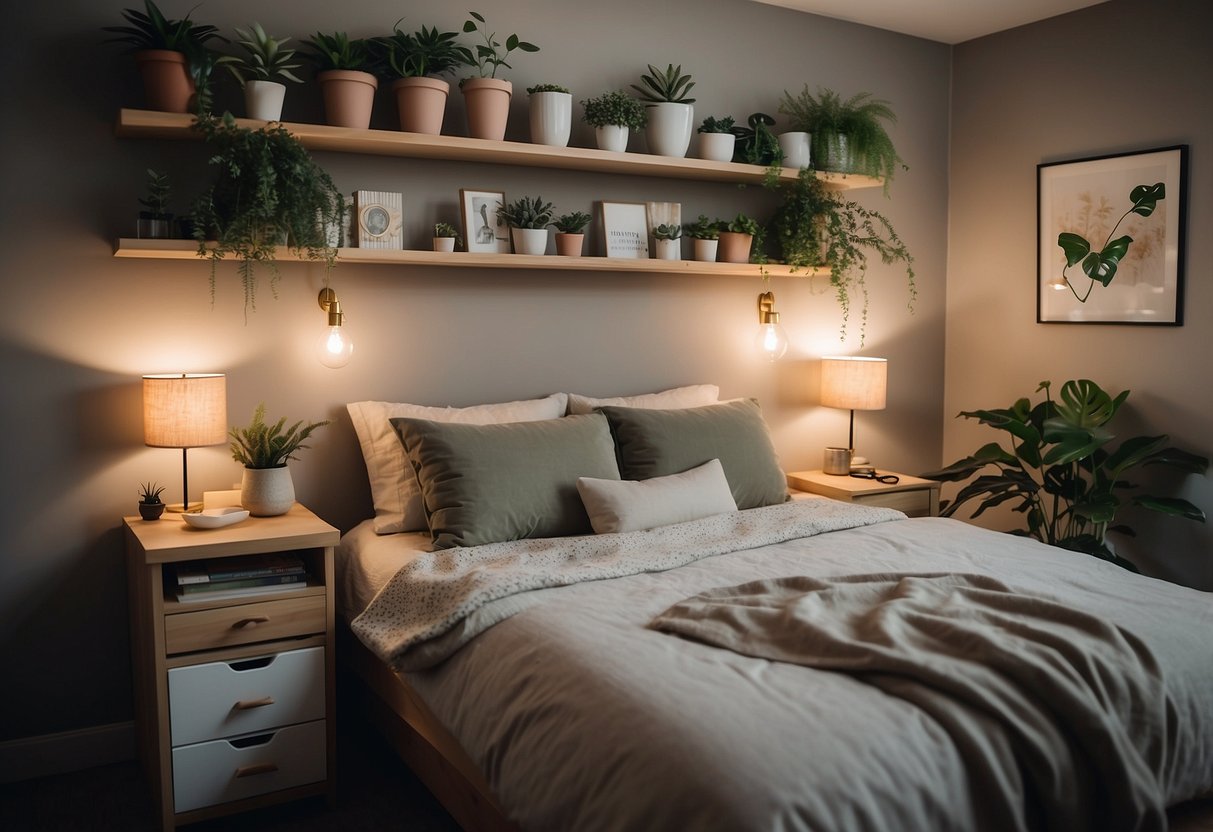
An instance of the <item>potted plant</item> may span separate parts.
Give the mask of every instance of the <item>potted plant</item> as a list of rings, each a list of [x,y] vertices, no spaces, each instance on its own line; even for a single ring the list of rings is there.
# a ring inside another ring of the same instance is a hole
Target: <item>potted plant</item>
[[[699,139],[699,157],[706,160],[725,162],[730,162],[733,158],[735,147],[736,137],[733,132],[735,120],[728,116],[718,119],[713,116],[706,117],[698,129]]]
[[[732,263],[748,263],[754,240],[760,233],[760,227],[756,221],[740,212],[732,221],[721,221],[719,228],[719,240],[718,255],[720,261]]]
[[[591,218],[589,214],[578,211],[564,214],[556,218],[553,223],[556,229],[555,240],[557,254],[563,256],[581,256],[583,251],[584,231]]]
[[[214,295],[216,263],[229,253],[241,261],[238,268],[245,293],[245,311],[255,308],[256,284],[255,266],[260,263],[270,265],[275,287],[278,277],[275,259],[277,245],[289,245],[296,254],[311,260],[323,260],[330,269],[337,255],[329,234],[345,219],[345,201],[327,173],[317,165],[302,144],[280,125],[267,125],[258,129],[239,127],[229,112],[221,119],[211,116],[198,119],[197,127],[211,146],[210,162],[216,170],[214,183],[193,203],[194,237],[198,244],[198,253],[211,259],[211,290]]]
[[[571,131],[572,97],[568,89],[558,84],[540,84],[527,89],[530,107],[530,125],[531,141],[535,143],[560,147],[567,147]]]
[[[1025,520],[1027,528],[1015,531],[1049,544],[1099,557],[1136,571],[1130,562],[1116,555],[1105,535],[1110,531],[1135,536],[1131,526],[1117,522],[1117,513],[1127,505],[1203,522],[1206,513],[1185,499],[1133,493],[1134,485],[1125,479],[1130,470],[1145,466],[1163,466],[1189,473],[1206,474],[1208,458],[1167,446],[1167,435],[1131,437],[1112,447],[1115,436],[1108,425],[1128,396],[1128,390],[1113,398],[1090,379],[1065,381],[1056,402],[1050,398],[1050,382],[1042,380],[1036,392],[1044,391],[1044,400],[1033,406],[1027,398],[1020,398],[1008,408],[960,412],[960,416],[1008,433],[1011,442],[1009,450],[994,442],[938,471],[924,474],[927,479],[960,482],[979,472],[983,474],[963,487],[954,500],[942,507],[942,516],[952,516],[966,503],[978,501],[974,518],[989,508],[1008,502]]]
[[[651,232],[656,243],[654,256],[656,259],[673,260],[681,260],[681,246],[682,228],[680,224],[662,224],[652,227]]]
[[[705,262],[716,262],[720,228],[720,220],[710,220],[706,215],[700,214],[696,222],[687,224],[684,227],[687,236],[693,240],[693,256],[696,261]]]
[[[682,74],[681,65],[676,67],[672,64],[663,72],[648,64],[649,73],[641,75],[641,85],[631,85],[647,103],[648,115],[648,126],[646,136],[650,152],[657,155],[684,157],[687,152],[694,125],[693,99],[686,96],[695,85],[689,74]]]
[[[154,110],[181,113],[188,112],[195,90],[189,63],[205,50],[204,44],[211,39],[223,40],[215,26],[194,23],[188,16],[180,21],[167,19],[152,0],[144,0],[144,11],[124,8],[122,15],[129,25],[103,27],[103,31],[111,32],[117,35],[106,42],[127,44],[133,54],[143,82],[147,106]]]
[[[439,222],[434,225],[433,242],[433,250],[439,252],[453,252],[456,245],[462,244],[461,237],[454,225],[444,222]]]
[[[775,119],[766,113],[756,112],[748,117],[746,126],[735,125],[733,130],[736,140],[734,159],[740,162],[770,167],[777,167],[782,161],[782,152],[777,138],[770,128],[775,124]]]
[[[351,40],[346,33],[338,31],[330,34],[318,33],[304,43],[311,51],[310,57],[317,67],[316,80],[321,86],[327,125],[364,129],[369,126],[375,92],[378,82],[374,74],[367,70],[372,66],[372,56],[366,40],[359,39]]]
[[[241,488],[241,505],[254,516],[274,516],[286,513],[294,504],[294,489],[287,462],[296,458],[296,452],[310,447],[304,443],[316,429],[329,424],[329,420],[305,424],[301,419],[285,429],[286,416],[270,426],[264,420],[266,409],[264,404],[259,404],[255,410],[252,422],[245,428],[232,427],[229,431],[230,447],[233,458],[245,467]]]
[[[595,128],[596,143],[599,149],[617,152],[626,151],[630,131],[643,129],[647,121],[647,115],[641,103],[624,91],[610,91],[598,96],[582,101],[584,122]]]
[[[166,239],[172,237],[173,215],[168,209],[168,203],[171,187],[168,175],[149,168],[146,172],[147,178],[147,196],[138,200],[143,209],[139,213],[137,223],[137,237],[145,239]]]
[[[138,504],[138,508],[141,518],[146,521],[159,520],[166,508],[160,496],[166,488],[154,482],[141,484],[140,498]]]
[[[816,169],[826,171],[853,172],[884,179],[886,190],[898,166],[904,166],[882,122],[895,123],[896,117],[888,101],[873,98],[871,93],[861,92],[845,100],[833,90],[819,88],[815,97],[806,85],[796,97],[785,91],[779,110],[788,116],[794,128],[812,133],[812,153]]]
[[[456,42],[459,33],[438,31],[437,27],[422,27],[412,34],[401,31],[398,20],[391,35],[377,40],[384,53],[385,67],[397,78],[391,83],[397,102],[401,131],[435,135],[440,135],[449,91],[449,83],[438,76],[446,74],[473,60],[470,51]]]
[[[553,215],[553,205],[537,196],[533,199],[526,197],[501,205],[497,210],[498,217],[509,225],[515,253],[519,254],[542,255],[546,253],[547,241],[547,227],[551,224]]]
[[[476,67],[479,76],[465,79],[460,84],[467,109],[469,135],[474,138],[501,141],[504,137],[512,89],[511,82],[496,77],[499,67],[512,68],[506,59],[511,51],[536,52],[540,49],[533,44],[520,40],[516,34],[508,35],[502,52],[502,44],[496,40],[496,33],[488,31],[485,19],[480,13],[469,12],[472,19],[465,21],[463,28],[464,33],[479,33],[484,43],[476,44],[474,56],[469,64]]]
[[[291,71],[300,67],[295,61],[296,50],[282,48],[289,38],[277,39],[267,34],[259,23],[253,22],[248,30],[236,28],[237,44],[247,53],[228,64],[228,69],[244,89],[246,112],[249,118],[271,121],[280,121],[286,88],[284,81],[303,82]]]

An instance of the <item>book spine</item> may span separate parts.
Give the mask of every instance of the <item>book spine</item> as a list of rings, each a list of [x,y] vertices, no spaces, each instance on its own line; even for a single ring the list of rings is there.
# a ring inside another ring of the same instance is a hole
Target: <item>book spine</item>
[[[301,572],[294,574],[275,575],[223,580],[212,580],[206,583],[192,584],[185,584],[180,587],[180,592],[184,594],[202,593],[232,589],[260,587],[295,583],[305,581],[306,575]]]

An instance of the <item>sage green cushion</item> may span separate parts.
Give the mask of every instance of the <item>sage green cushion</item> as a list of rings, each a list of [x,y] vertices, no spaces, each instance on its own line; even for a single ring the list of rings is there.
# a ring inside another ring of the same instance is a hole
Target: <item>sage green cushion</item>
[[[414,418],[391,419],[418,480],[423,506],[435,545],[440,549],[518,539],[588,534],[593,530],[577,489],[577,479],[584,476],[607,479],[619,479],[613,443],[605,416],[595,414],[540,421],[487,425],[446,423]]]
[[[785,502],[788,498],[786,478],[780,466],[758,404],[749,398],[720,404],[677,410],[652,410],[607,406],[599,409],[609,421],[615,443],[621,477],[626,480],[642,480],[684,472],[718,458],[738,509],[746,509]]]

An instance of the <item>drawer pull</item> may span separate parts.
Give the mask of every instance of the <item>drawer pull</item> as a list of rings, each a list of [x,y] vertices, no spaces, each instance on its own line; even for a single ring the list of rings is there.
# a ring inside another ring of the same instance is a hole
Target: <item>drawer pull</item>
[[[260,699],[252,700],[246,700],[238,701],[233,705],[233,709],[238,710],[248,710],[275,704],[275,699],[271,696],[267,696]]]
[[[268,623],[271,619],[267,616],[256,616],[242,619],[232,624],[232,629],[246,629],[255,627],[259,624]]]
[[[235,773],[235,778],[241,778],[259,775],[278,771],[278,766],[272,762],[239,767]]]

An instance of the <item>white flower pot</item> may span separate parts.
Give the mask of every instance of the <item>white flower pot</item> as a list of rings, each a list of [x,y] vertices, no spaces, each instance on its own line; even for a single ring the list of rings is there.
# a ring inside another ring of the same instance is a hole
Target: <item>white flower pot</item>
[[[266,80],[250,80],[245,83],[244,92],[247,113],[249,118],[270,121],[280,121],[286,88],[285,84]]]
[[[451,237],[433,237],[433,250],[437,252],[453,252],[455,247],[455,238]]]
[[[549,91],[530,94],[530,131],[532,143],[561,147],[567,146],[570,137],[572,113],[572,95],[568,93]]]
[[[655,242],[655,258],[666,260],[677,260],[681,259],[681,239],[657,239]]]
[[[715,262],[717,258],[717,252],[719,241],[716,239],[694,239],[693,244],[694,260],[702,262]]]
[[[729,162],[733,159],[736,137],[731,133],[699,133],[699,141],[698,154],[701,159],[722,162]]]
[[[256,469],[244,468],[241,489],[241,505],[254,516],[275,516],[287,513],[296,501],[290,470],[285,465],[275,468]]]
[[[515,254],[538,255],[546,254],[548,235],[548,229],[534,229],[513,228],[511,231]]]
[[[806,132],[793,131],[780,134],[778,140],[783,156],[783,166],[798,169],[810,166],[811,160],[810,146],[811,134]]]
[[[618,125],[607,125],[595,128],[596,142],[599,149],[608,151],[621,152],[626,152],[629,135],[629,127]]]
[[[650,153],[674,157],[685,157],[688,149],[693,130],[694,110],[691,104],[668,102],[648,104],[648,123],[646,129],[646,136]]]

